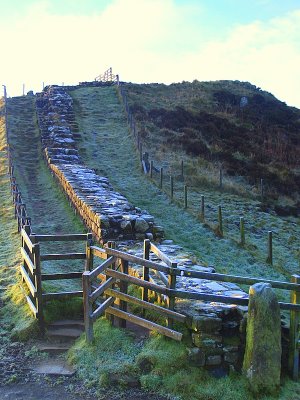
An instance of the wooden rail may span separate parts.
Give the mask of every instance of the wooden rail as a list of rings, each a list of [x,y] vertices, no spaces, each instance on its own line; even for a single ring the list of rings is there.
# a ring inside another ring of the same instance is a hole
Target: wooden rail
[[[43,307],[48,300],[70,297],[83,297],[83,290],[78,290],[66,292],[45,293],[43,289],[42,282],[51,280],[72,279],[81,279],[83,271],[76,271],[60,273],[42,273],[42,261],[71,260],[86,260],[86,252],[78,253],[41,254],[40,242],[75,241],[83,241],[91,243],[92,238],[91,234],[48,235],[38,235],[32,234],[30,226],[25,225],[21,232],[22,245],[21,252],[23,262],[20,268],[23,283],[28,288],[24,292],[27,302],[34,316],[38,319],[42,333],[44,329],[44,324]]]
[[[176,298],[235,304],[248,306],[248,298],[238,298],[176,289],[176,277],[180,276],[224,282],[229,282],[250,285],[263,282],[271,284],[273,288],[291,291],[291,302],[278,302],[281,310],[289,310],[291,314],[291,320],[289,354],[289,369],[294,379],[298,378],[299,368],[298,364],[300,343],[299,336],[300,306],[300,276],[292,276],[291,283],[247,277],[195,271],[186,269],[181,269],[171,260],[154,244],[145,239],[143,258],[106,247],[102,248],[91,246],[88,250],[90,271],[85,272],[84,295],[86,303],[85,307],[89,312],[85,313],[86,335],[88,341],[93,340],[93,323],[97,317],[105,313],[114,315],[123,321],[123,326],[127,325],[125,321],[130,321],[150,329],[154,329],[163,334],[176,340],[180,340],[182,335],[172,329],[172,321],[177,320],[184,323],[185,316],[176,312],[174,308]],[[127,311],[127,304],[133,304],[138,305],[144,310],[150,309],[159,313],[167,318],[167,326],[162,326],[145,319],[144,314],[138,317]],[[149,300],[149,292],[168,298],[166,304],[167,308],[152,304]],[[127,294],[127,284],[132,284],[142,288],[142,299]],[[93,279],[99,278],[99,273],[102,277],[104,272],[107,280],[98,287],[102,289],[87,287]],[[96,298],[92,291],[97,292],[97,298],[100,299],[100,293],[107,296],[98,306],[94,312],[92,303]],[[93,270],[94,257],[108,258],[109,262],[105,261]],[[133,269],[138,266],[143,268],[142,279],[133,275]],[[162,260],[163,264],[149,260],[151,251]],[[110,266],[117,263],[124,265],[119,272]],[[155,275],[163,284],[155,283],[150,277]],[[119,288],[112,288],[111,284],[118,284]],[[119,308],[115,307],[119,301]],[[133,268],[129,269],[130,264]]]
[[[116,82],[118,85],[119,81],[119,76],[112,73],[112,67],[109,67],[104,73],[100,75],[95,78],[95,81],[104,82]]]

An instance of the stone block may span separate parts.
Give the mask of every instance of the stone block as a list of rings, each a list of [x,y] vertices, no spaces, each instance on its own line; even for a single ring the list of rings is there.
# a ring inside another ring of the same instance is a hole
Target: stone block
[[[192,333],[192,340],[195,346],[201,348],[215,348],[222,343],[222,337],[217,335],[208,335],[201,333]]]
[[[191,364],[195,366],[199,366],[200,367],[205,365],[205,361],[206,355],[204,351],[203,350],[196,347],[194,348],[189,349],[189,355],[188,357]]]
[[[232,364],[236,364],[238,362],[239,358],[239,353],[237,352],[228,352],[230,353],[225,353],[224,356],[224,361],[229,363]]]
[[[213,317],[204,315],[199,315],[201,316],[194,316],[192,322],[192,329],[196,331],[209,332],[209,333],[214,332],[221,330],[222,326],[222,321],[221,319],[217,317]]]
[[[206,365],[209,366],[213,366],[220,365],[222,362],[222,356],[218,355],[211,355],[207,357],[206,361]]]
[[[149,226],[147,222],[142,218],[138,218],[135,220],[135,224],[134,228],[136,232],[141,233],[145,233],[149,228]]]

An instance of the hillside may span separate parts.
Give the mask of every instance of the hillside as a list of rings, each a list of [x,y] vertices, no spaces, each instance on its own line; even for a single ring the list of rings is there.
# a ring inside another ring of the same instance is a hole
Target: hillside
[[[250,191],[254,193],[260,179],[264,180],[269,201],[276,205],[276,209],[279,214],[288,213],[295,215],[299,213],[300,155],[300,110],[290,107],[278,100],[272,95],[246,82],[232,81],[200,82],[195,81],[191,83],[185,82],[168,85],[158,84],[124,84],[127,94],[130,108],[136,120],[147,150],[157,158],[168,162],[171,169],[175,159],[183,158],[187,161],[193,177],[192,184],[197,184],[201,171],[223,168],[225,174],[233,179],[242,177],[245,181],[244,185],[250,185]]]

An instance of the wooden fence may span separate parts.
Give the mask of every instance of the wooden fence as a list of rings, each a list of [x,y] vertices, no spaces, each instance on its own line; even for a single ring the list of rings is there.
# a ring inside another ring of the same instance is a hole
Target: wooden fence
[[[81,279],[84,268],[80,271],[57,273],[43,273],[42,261],[69,260],[86,260],[86,252],[78,253],[41,254],[40,242],[49,242],[84,241],[90,244],[92,238],[92,234],[78,234],[56,235],[41,235],[31,234],[29,226],[25,226],[21,231],[22,247],[21,246],[22,264],[20,270],[22,277],[22,281],[26,289],[22,286],[27,302],[35,318],[38,318],[41,331],[44,331],[44,319],[43,308],[46,301],[53,299],[68,297],[82,297],[82,290],[76,291],[50,293],[46,293],[43,288],[43,282],[51,280],[72,279]]]
[[[118,87],[119,95],[122,100],[128,124],[134,139],[134,143],[138,152],[142,170],[151,180],[155,184],[169,196],[171,201],[175,202],[184,209],[188,209],[190,204],[189,193],[192,188],[185,183],[187,176],[183,159],[178,165],[178,171],[177,175],[168,175],[163,167],[159,166],[153,159],[149,159],[149,155],[146,151],[145,144],[143,144],[141,134],[138,129],[132,112],[129,105],[126,91],[121,83]],[[198,218],[203,222],[215,233],[220,237],[224,237],[223,220],[223,207],[218,204],[216,211],[217,223],[214,227],[205,215],[205,210],[208,205],[205,201],[204,195],[199,195],[199,207]],[[273,232],[268,229],[266,239],[266,254],[265,259],[267,263],[273,265]],[[240,237],[239,244],[244,246],[246,242],[245,227],[245,217],[239,217],[239,227]],[[265,199],[266,193],[266,184],[264,180],[260,178],[258,188],[258,197],[262,203]],[[180,200],[174,197],[176,177],[179,185],[181,185],[182,197]],[[224,171],[220,167],[218,180],[219,179],[218,187],[221,191],[224,187]]]
[[[12,199],[14,207],[14,214],[17,221],[18,228],[18,232],[21,232],[21,229],[26,225],[31,227],[31,219],[27,212],[26,205],[23,201],[21,192],[18,185],[16,181],[16,177],[14,175],[14,167],[12,159],[12,151],[9,144],[8,137],[7,111],[7,99],[6,86],[4,85],[4,112],[5,120],[6,142],[7,150],[8,168],[8,172],[10,179],[10,183]]]
[[[144,246],[144,258],[139,257],[116,250],[113,246],[101,248],[93,246],[87,247],[87,269],[83,275],[83,289],[86,337],[88,341],[93,341],[93,324],[97,317],[105,313],[115,316],[123,320],[122,326],[126,325],[126,321],[130,321],[149,329],[153,329],[176,340],[181,340],[182,334],[172,329],[172,321],[177,320],[184,322],[184,316],[174,311],[175,298],[207,301],[248,306],[248,298],[240,298],[202,293],[176,289],[176,280],[179,276],[184,277],[251,285],[258,283],[268,283],[275,289],[289,290],[291,294],[291,302],[279,302],[280,309],[290,311],[289,369],[294,379],[298,379],[299,367],[298,363],[299,355],[300,281],[300,276],[293,275],[290,282],[285,282],[214,273],[202,272],[180,268],[158,249],[156,245],[145,239]],[[159,313],[168,319],[167,326],[162,326],[128,312],[127,303],[140,305],[142,309],[150,309]],[[151,304],[149,300],[149,291],[166,298],[166,308]],[[128,284],[132,284],[142,289],[142,299],[127,294]],[[163,265],[149,260],[151,250],[165,263]],[[162,283],[158,284],[150,281],[151,273],[159,278]],[[94,268],[95,257],[106,260],[101,264]],[[141,267],[143,271],[142,278],[136,276],[136,267]]]
[[[116,75],[112,73],[112,67],[108,68],[103,74],[100,75],[95,78],[95,81],[106,82],[110,82],[119,84],[119,75]]]

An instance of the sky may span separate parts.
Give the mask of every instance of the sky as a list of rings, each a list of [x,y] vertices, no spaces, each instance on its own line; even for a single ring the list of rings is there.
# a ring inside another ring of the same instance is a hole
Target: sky
[[[0,84],[6,85],[8,96],[22,95],[24,86],[26,94],[29,90],[41,91],[44,84],[77,84],[83,81],[91,81],[110,67],[123,81],[141,83],[157,82],[168,84],[173,82],[192,81],[234,80],[247,81],[271,93],[289,105],[300,108],[300,0],[18,0],[0,0],[0,35],[1,41]],[[0,96],[4,90],[0,87]]]

